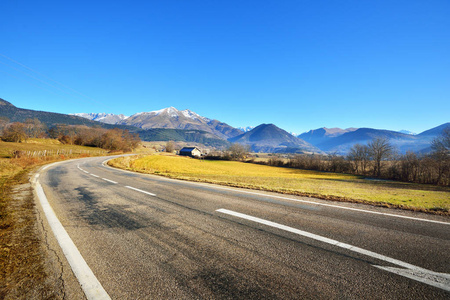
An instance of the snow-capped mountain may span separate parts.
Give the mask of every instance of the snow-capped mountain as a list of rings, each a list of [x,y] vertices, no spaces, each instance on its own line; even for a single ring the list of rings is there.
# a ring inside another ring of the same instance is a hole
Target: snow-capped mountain
[[[207,122],[211,121],[211,119],[204,117],[201,116],[196,113],[191,111],[188,109],[180,111],[173,107],[168,107],[170,108],[165,108],[160,110],[147,112],[143,112],[132,115],[130,118],[135,118],[139,116],[160,116],[158,115],[167,116],[173,118],[179,118],[181,114],[182,116],[186,118],[194,120],[199,120]]]
[[[245,127],[239,127],[237,128],[244,132],[246,132],[250,131],[256,127],[253,126],[249,126]]]
[[[404,134],[414,135],[418,134],[407,130],[399,130],[401,131],[397,131]]]
[[[81,117],[95,121],[98,121],[103,123],[112,124],[117,124],[128,117],[122,114],[118,115],[114,114],[102,113],[73,113],[75,114],[70,114],[72,115]]]
[[[160,110],[136,113],[129,117],[120,118],[124,115],[102,114],[97,114],[93,113],[89,114],[77,114],[75,115],[106,123],[105,120],[113,120],[115,115],[117,120],[114,124],[135,126],[143,129],[158,128],[185,129],[191,129],[200,130],[212,133],[222,138],[227,139],[242,134],[241,130],[232,127],[225,123],[198,115],[198,114],[187,109],[181,111],[173,107],[169,107]],[[102,115],[109,115],[107,117]]]

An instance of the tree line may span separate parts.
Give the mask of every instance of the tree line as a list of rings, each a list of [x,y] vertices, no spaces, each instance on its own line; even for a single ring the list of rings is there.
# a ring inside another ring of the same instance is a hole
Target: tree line
[[[130,133],[129,131],[115,128],[113,129],[95,128],[82,125],[72,125],[58,124],[49,128],[42,123],[37,119],[29,119],[22,123],[20,122],[9,123],[7,119],[4,118],[0,120],[0,135],[2,140],[6,142],[14,142],[19,143],[25,141],[30,138],[49,138],[58,139],[61,143],[66,144],[78,145],[96,147],[111,151],[130,151],[136,148],[141,141],[138,135]]]
[[[265,162],[257,162],[253,159],[249,157],[249,148],[238,144],[234,144],[225,152],[221,155],[222,159],[236,160],[267,164],[273,166],[277,166],[320,171],[343,173],[373,177],[383,179],[396,180],[408,182],[443,185],[450,186],[450,128],[446,128],[443,132],[441,136],[433,140],[431,144],[431,152],[426,154],[420,154],[412,152],[408,152],[405,154],[397,154],[394,147],[390,144],[388,139],[384,138],[375,138],[366,145],[356,144],[352,147],[346,156],[338,155],[336,153],[327,155],[307,154],[300,154],[292,155],[285,159],[280,156],[273,155]]]

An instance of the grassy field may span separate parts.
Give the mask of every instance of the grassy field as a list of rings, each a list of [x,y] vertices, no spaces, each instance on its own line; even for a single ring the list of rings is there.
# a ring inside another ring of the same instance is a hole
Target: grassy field
[[[162,175],[173,178],[195,181],[214,183],[224,185],[249,188],[325,199],[366,203],[376,205],[394,207],[449,215],[450,207],[450,189],[445,187],[386,181],[369,180],[359,176],[275,167],[231,161],[216,161],[200,160],[170,155],[156,155],[132,157],[120,157],[109,162],[111,166],[139,172]]]
[[[22,169],[28,167],[51,161],[74,157],[98,155],[106,155],[106,151],[102,149],[72,145],[63,145],[58,140],[48,139],[30,139],[26,142],[18,143],[0,142],[0,178],[4,179],[15,174]],[[21,158],[15,158],[14,156],[15,151],[21,151]]]

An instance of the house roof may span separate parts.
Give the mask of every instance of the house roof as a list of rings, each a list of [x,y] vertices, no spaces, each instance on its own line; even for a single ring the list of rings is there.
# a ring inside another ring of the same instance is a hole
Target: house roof
[[[180,150],[193,150],[197,148],[198,149],[197,147],[184,147]]]

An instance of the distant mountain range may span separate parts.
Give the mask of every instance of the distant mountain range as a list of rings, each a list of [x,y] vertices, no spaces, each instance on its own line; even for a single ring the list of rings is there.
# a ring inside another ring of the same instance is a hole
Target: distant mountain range
[[[250,145],[253,151],[258,152],[287,153],[330,153],[347,154],[350,148],[356,144],[366,144],[376,137],[388,138],[391,144],[397,148],[401,154],[407,151],[421,152],[425,153],[430,151],[431,141],[442,133],[445,128],[450,127],[450,123],[446,123],[418,134],[411,134],[407,131],[398,132],[394,131],[368,128],[349,128],[345,129],[324,127],[306,132],[296,137],[272,124],[262,124],[256,127],[236,128],[222,122],[201,116],[189,110],[177,110],[174,106],[155,111],[139,113],[129,116],[101,113],[87,113],[67,115],[63,114],[30,110],[19,108],[0,98],[0,117],[6,117],[12,122],[23,122],[27,119],[37,118],[49,127],[58,124],[96,126],[107,128],[121,128],[139,134],[143,141],[166,141],[170,140],[204,144],[213,147],[227,147],[230,142]]]
[[[311,144],[328,153],[347,154],[351,147],[356,144],[366,144],[374,138],[380,137],[389,139],[390,143],[401,153],[406,153],[407,151],[420,152],[428,152],[430,149],[431,141],[442,133],[446,127],[450,127],[450,123],[446,123],[439,126],[416,135],[408,134],[394,131],[368,128],[351,128],[343,130],[336,128],[332,130],[325,128],[316,129],[300,135],[299,137],[311,143]]]
[[[245,127],[237,129],[221,122],[203,117],[189,110],[179,111],[172,107],[156,111],[136,114],[127,118],[122,115],[100,114],[85,114],[92,120],[96,119],[103,122],[110,120],[117,120],[115,124],[123,124],[145,128],[170,128],[185,129],[194,128],[215,134],[220,137],[232,142],[250,145],[253,151],[260,152],[271,152],[278,153],[285,152],[294,153],[298,152],[321,153],[335,153],[345,155],[356,144],[366,144],[376,137],[388,138],[393,146],[401,153],[408,151],[421,152],[428,152],[433,139],[442,133],[442,130],[450,125],[447,123],[419,134],[414,134],[406,129],[399,132],[387,130],[367,128],[320,128],[301,134],[296,137],[272,124],[265,124],[255,127]],[[221,124],[219,128],[214,125]]]
[[[196,113],[186,109],[181,111],[173,107],[169,107],[161,110],[137,113],[129,117],[122,115],[86,113],[74,114],[74,115],[110,124],[127,125],[133,126],[144,129],[157,128],[164,128],[190,130],[199,130],[211,133],[226,140],[227,139],[241,134],[244,132],[225,123],[214,120],[201,116]]]
[[[233,143],[238,143],[250,145],[252,150],[256,152],[289,153],[323,153],[321,150],[302,140],[271,124],[263,124],[256,127],[247,127],[243,130],[232,127],[225,123],[214,120],[201,116],[196,113],[189,110],[184,110],[180,111],[173,107],[170,107],[155,111],[138,113],[128,117],[121,115],[117,115],[101,113],[89,113],[73,114],[75,115],[102,122],[116,122],[113,124],[124,124],[146,129],[154,128],[187,129],[195,129],[205,131],[220,137]]]

